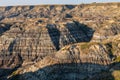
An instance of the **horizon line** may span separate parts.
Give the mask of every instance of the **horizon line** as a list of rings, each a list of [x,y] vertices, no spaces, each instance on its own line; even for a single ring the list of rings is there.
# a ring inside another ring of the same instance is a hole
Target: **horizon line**
[[[45,5],[75,5],[88,4],[102,4],[100,3],[104,4],[109,3],[107,4],[111,3],[115,4],[116,3],[120,3],[120,2],[90,2],[86,3],[77,3],[71,4],[67,3],[69,4],[57,3],[52,3],[48,4],[50,3],[46,3],[42,4],[44,3],[36,4],[21,4],[11,5],[13,4],[9,5],[0,5],[0,7],[15,6],[37,6],[42,5],[40,6]]]

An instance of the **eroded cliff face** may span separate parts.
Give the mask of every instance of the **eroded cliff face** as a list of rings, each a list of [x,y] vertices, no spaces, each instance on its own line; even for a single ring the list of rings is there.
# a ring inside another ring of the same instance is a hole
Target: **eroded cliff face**
[[[1,42],[1,49],[0,47],[1,53],[1,67],[12,67],[10,68],[17,66],[15,65],[21,63],[23,61],[33,61],[31,62],[37,61],[42,59],[46,56],[51,55],[58,51],[63,47],[66,45],[75,43],[80,42],[85,42],[90,41],[90,40],[92,37],[94,30],[93,30],[85,25],[81,24],[82,25],[79,25],[75,22],[71,22],[73,21],[62,24],[47,24],[44,26],[39,26],[37,25],[33,27],[35,28],[30,28],[34,26],[27,26],[29,25],[23,26],[15,24],[11,25],[9,30],[5,32],[3,32],[0,38]],[[19,60],[14,60],[15,58],[17,55],[18,59]],[[32,24],[34,23],[29,23]],[[13,63],[14,65],[12,65]],[[11,58],[12,57],[14,58]]]
[[[108,75],[110,79],[116,79],[114,70],[119,70],[120,52],[120,21],[120,3],[107,3],[105,4],[92,4],[70,5],[56,5],[58,6],[53,5],[41,6],[17,6],[1,7],[0,10],[0,67],[0,79],[3,80],[11,79],[14,80],[16,79],[21,80],[88,80],[97,79],[95,80],[101,79],[99,80],[106,79]],[[114,73],[112,76],[112,72]]]

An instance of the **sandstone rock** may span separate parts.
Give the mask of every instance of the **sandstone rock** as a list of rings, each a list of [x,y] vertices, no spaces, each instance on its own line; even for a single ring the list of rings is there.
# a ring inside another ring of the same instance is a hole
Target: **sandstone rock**
[[[119,3],[107,3],[103,4],[99,3],[95,3],[93,4],[70,5],[58,5],[24,6],[20,6],[0,7],[0,64],[0,80],[11,79],[15,80],[16,78],[19,80],[82,80],[87,79],[85,80],[93,79],[97,80],[102,78],[101,76],[105,77],[108,76],[112,76],[110,71],[114,65],[119,63],[120,51],[120,38],[119,40],[120,34],[119,20],[120,8]],[[103,75],[108,74],[105,76]]]

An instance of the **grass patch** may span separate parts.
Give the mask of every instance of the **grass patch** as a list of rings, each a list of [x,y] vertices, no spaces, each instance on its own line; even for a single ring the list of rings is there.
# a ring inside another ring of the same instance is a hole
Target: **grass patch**
[[[115,61],[116,62],[120,62],[120,56],[116,58]]]
[[[91,45],[89,43],[85,43],[81,45],[81,48],[82,50],[87,48]]]
[[[112,76],[114,77],[114,80],[120,80],[120,70],[116,70],[112,72]]]
[[[89,48],[91,45],[100,44],[99,42],[88,42],[90,43],[85,43],[81,44],[81,49],[83,50]]]

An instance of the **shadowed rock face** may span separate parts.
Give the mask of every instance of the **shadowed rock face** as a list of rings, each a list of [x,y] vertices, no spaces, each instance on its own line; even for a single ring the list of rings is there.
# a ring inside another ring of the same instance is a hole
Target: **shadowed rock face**
[[[75,58],[76,56],[75,57],[76,52],[73,54],[72,55],[69,51],[68,55],[72,56],[70,58],[66,58],[62,59],[63,57],[64,56],[59,56],[59,58],[54,56],[50,57],[51,56],[47,57],[49,56],[46,57],[42,60],[41,61],[31,65],[30,64],[28,68],[27,66],[25,67],[20,68],[22,69],[18,69],[18,72],[16,71],[18,75],[14,76],[8,79],[12,80],[10,79],[15,80],[13,79],[23,80],[46,80],[44,79],[51,80],[90,80],[95,79],[95,80],[99,79],[100,80],[104,79],[108,79],[108,75],[110,80],[111,79],[114,80],[114,78],[112,74],[112,71],[109,71],[113,69],[115,70],[119,70],[119,66],[117,69],[112,67],[115,65],[111,64],[110,63],[111,62],[104,59],[102,60],[104,63],[97,61],[91,61],[91,59],[88,60],[90,61],[85,61],[85,60],[81,58],[83,57]],[[64,53],[60,53],[63,54],[65,57],[65,54]],[[109,62],[107,65],[105,64],[108,62]],[[105,73],[106,73],[106,75],[102,74]],[[98,74],[99,76],[96,75]],[[57,53],[56,55],[58,55]],[[88,56],[87,54],[86,56]],[[25,71],[27,72],[24,72]]]
[[[82,80],[90,78],[91,76],[96,74],[102,71],[107,71],[108,69],[108,67],[106,66],[101,65],[97,64],[86,63],[80,64],[75,64],[73,63],[69,64],[65,63],[67,64],[57,64],[49,66],[47,66],[34,72],[31,72],[25,73],[21,75],[20,74],[21,78],[20,77],[18,78],[22,80],[22,78],[26,80],[34,80],[32,79],[37,80],[46,80],[44,79],[51,80]],[[32,76],[31,77],[31,78],[28,77]]]
[[[0,24],[1,28],[0,26],[0,35],[2,35],[2,33],[3,33],[10,29],[11,25],[9,24]]]
[[[94,80],[106,80],[109,75],[112,80],[116,79],[116,75],[114,71],[119,70],[120,52],[120,26],[119,22],[120,10],[120,3],[108,3],[104,4],[96,3],[97,4],[92,4],[70,5],[56,5],[34,6],[17,6],[1,7],[0,10],[0,80],[16,80],[14,79],[23,80]]]

